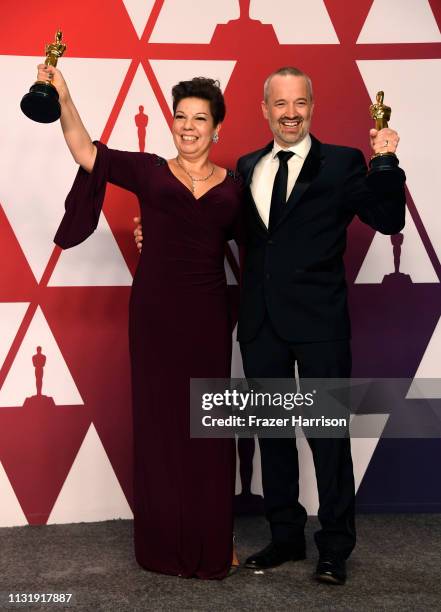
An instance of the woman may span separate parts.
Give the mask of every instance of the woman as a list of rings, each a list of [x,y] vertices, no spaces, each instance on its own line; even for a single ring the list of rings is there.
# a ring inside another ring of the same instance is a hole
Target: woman
[[[131,295],[129,327],[134,425],[134,514],[136,559],[145,569],[187,577],[224,578],[232,566],[232,507],[235,473],[235,441],[228,439],[191,439],[189,431],[189,381],[191,377],[224,378],[230,375],[231,333],[223,259],[225,243],[237,233],[240,222],[241,183],[233,173],[214,164],[209,158],[210,148],[217,137],[226,111],[219,85],[211,79],[198,78],[180,83],[173,88],[173,136],[178,156],[168,161],[156,155],[111,150],[99,142],[93,143],[82,123],[61,73],[57,69],[41,64],[37,79],[52,82],[58,91],[62,110],[61,124],[66,142],[76,162],[81,166],[66,202],[66,211],[54,241],[65,249],[74,246],[89,236],[96,228],[108,181],[134,192],[139,198],[144,230],[144,246],[135,276]]]

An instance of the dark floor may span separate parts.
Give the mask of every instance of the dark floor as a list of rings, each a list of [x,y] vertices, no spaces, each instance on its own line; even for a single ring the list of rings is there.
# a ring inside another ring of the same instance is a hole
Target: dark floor
[[[315,519],[309,519],[307,532],[308,560],[300,562],[291,562],[262,574],[243,569],[221,582],[183,579],[145,572],[137,566],[133,554],[131,520],[54,526],[5,528],[0,530],[0,609],[20,609],[7,603],[8,593],[26,593],[73,592],[75,600],[70,608],[76,611],[132,612],[145,610],[214,611],[221,610],[254,611],[287,610],[378,611],[382,610],[415,611],[441,610],[441,515],[426,514],[408,515],[363,515],[358,517],[358,544],[348,564],[348,583],[343,587],[318,584],[311,577],[317,561],[312,535],[317,523]],[[262,517],[239,517],[236,526],[236,539],[241,559],[267,544],[268,530]],[[28,605],[20,610],[60,610],[60,605]]]

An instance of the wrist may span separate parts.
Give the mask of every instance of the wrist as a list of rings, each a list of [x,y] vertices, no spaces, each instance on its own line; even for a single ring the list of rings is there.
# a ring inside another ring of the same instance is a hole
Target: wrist
[[[68,90],[65,90],[57,93],[59,93],[59,101],[62,106],[67,109],[72,108],[74,107],[73,102],[73,101]]]

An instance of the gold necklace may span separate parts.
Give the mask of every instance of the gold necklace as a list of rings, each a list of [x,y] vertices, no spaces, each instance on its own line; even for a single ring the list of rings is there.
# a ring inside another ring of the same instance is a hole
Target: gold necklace
[[[207,176],[201,178],[195,177],[192,176],[186,169],[180,160],[179,155],[175,158],[178,164],[189,178],[192,182],[192,185],[191,190],[194,195],[195,192],[196,182],[202,182],[206,181],[210,178],[211,178],[213,174],[215,169],[215,165],[212,165],[212,168],[210,172]]]

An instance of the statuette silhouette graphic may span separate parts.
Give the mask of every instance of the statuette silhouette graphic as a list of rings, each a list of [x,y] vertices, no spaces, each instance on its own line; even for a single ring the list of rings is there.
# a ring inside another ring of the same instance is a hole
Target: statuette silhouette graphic
[[[269,48],[279,44],[272,24],[263,24],[259,19],[254,19],[250,16],[251,0],[239,0],[239,18],[230,20],[228,23],[218,25],[213,35],[211,44],[231,46],[231,40],[239,41],[243,39],[255,40],[259,40],[259,46],[262,48]]]
[[[394,264],[394,270],[395,274],[399,273],[401,254],[401,247],[403,243],[404,239],[404,235],[401,233],[390,236],[390,239],[393,246]]]
[[[33,355],[32,360],[35,370],[36,386],[37,392],[37,396],[42,396],[42,388],[44,372],[44,367],[46,363],[46,356],[42,352],[42,346],[36,346],[37,353]]]
[[[22,407],[33,411],[34,415],[38,415],[38,419],[46,419],[51,412],[55,406],[55,403],[53,397],[43,394],[44,370],[47,358],[45,354],[43,354],[41,345],[36,347],[36,352],[32,357],[32,362],[35,372],[36,394],[26,398]]]
[[[402,247],[404,240],[404,236],[401,232],[390,236],[390,240],[393,247],[394,268],[394,272],[384,276],[382,283],[387,285],[402,286],[407,286],[412,284],[412,280],[409,274],[407,274],[400,272],[400,268]]]
[[[140,105],[139,108],[139,113],[135,115],[134,120],[135,118],[135,123],[137,127],[139,147],[139,152],[145,152],[146,129],[148,124],[149,118],[144,112],[144,106]]]
[[[54,85],[49,81],[36,81],[31,87],[28,93],[22,98],[20,106],[24,114],[31,119],[37,122],[44,123],[50,123],[58,120],[61,114],[61,108],[59,102],[59,95]],[[62,42],[62,32],[58,29],[53,43],[48,43],[45,47],[46,58],[44,63],[48,66],[56,67],[58,60],[64,53],[66,49],[66,44]]]

